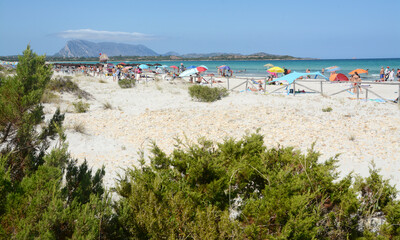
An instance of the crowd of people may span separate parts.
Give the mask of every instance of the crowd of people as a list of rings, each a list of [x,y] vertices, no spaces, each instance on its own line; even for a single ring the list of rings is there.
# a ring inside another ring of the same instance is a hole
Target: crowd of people
[[[399,82],[400,80],[400,69],[396,69],[398,70],[396,72],[394,68],[391,69],[391,71],[389,66],[385,67],[387,68],[381,67],[380,74],[380,80],[381,82],[388,81],[395,81],[395,75],[396,77]]]

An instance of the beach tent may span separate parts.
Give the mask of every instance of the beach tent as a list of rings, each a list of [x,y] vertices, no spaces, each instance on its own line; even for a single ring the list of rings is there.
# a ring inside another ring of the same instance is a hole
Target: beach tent
[[[339,74],[332,74],[329,78],[330,81],[349,81],[348,77],[341,73],[337,73]]]
[[[285,81],[289,84],[288,85],[292,84],[295,80],[301,77],[309,75],[315,75],[315,77],[320,76],[328,80],[328,78],[320,73],[320,72],[305,73],[295,72],[295,71],[291,73],[283,76],[272,81],[270,82]]]

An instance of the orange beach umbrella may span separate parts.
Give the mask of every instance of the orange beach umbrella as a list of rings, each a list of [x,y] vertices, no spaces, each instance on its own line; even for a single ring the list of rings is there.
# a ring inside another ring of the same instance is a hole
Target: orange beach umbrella
[[[356,69],[352,71],[348,74],[352,75],[356,73],[355,72],[359,73],[357,74],[368,73],[368,71],[363,69]]]

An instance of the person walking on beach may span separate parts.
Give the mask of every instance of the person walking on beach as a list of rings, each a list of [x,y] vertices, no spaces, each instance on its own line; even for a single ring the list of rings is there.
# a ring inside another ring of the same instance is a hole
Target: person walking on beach
[[[325,71],[325,69],[323,67],[321,71],[322,75],[324,75]]]
[[[389,73],[388,81],[389,80],[390,81],[394,81],[394,74],[395,70],[393,68]]]
[[[384,72],[385,76],[385,81],[387,81],[389,77],[389,75],[390,69],[388,65]]]
[[[357,92],[357,88],[359,88],[361,93],[362,93],[360,85],[361,85],[361,79],[358,73],[356,72],[355,72],[350,79],[350,83],[351,81],[353,85],[354,86],[352,90],[353,90],[353,93],[356,93]]]
[[[381,67],[380,74],[380,81],[383,82],[384,80],[384,69],[385,68]]]

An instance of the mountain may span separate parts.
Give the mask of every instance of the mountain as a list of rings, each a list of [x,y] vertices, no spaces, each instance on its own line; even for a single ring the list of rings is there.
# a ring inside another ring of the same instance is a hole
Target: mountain
[[[119,43],[104,42],[98,43],[82,40],[71,40],[66,43],[66,46],[53,56],[58,57],[98,57],[100,53],[105,53],[109,56],[159,56],[159,54],[143,45],[135,45]]]
[[[176,52],[172,51],[171,51],[169,52],[168,52],[164,54],[161,55],[163,56],[179,56],[180,54]]]

